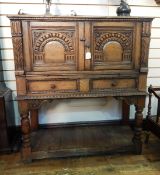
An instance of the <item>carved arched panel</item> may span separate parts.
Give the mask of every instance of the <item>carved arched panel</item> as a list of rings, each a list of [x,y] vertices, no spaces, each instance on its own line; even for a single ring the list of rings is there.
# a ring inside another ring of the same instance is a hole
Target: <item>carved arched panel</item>
[[[72,26],[71,28],[67,27],[62,30],[61,28],[56,27],[56,29],[52,30],[48,28],[44,29],[39,29],[33,28],[32,33],[33,56],[33,69],[40,70],[46,70],[44,69],[51,70],[75,70],[77,61],[76,58],[76,49],[75,51],[76,42],[75,37],[76,39],[76,32],[74,28]]]
[[[100,25],[99,23],[97,27],[95,23],[95,25],[93,28],[93,34],[94,38],[93,43],[93,60],[92,65],[93,69],[127,69],[131,68],[132,64],[133,40],[133,28],[121,28],[121,29],[117,27],[108,27],[106,23],[105,25],[107,26],[98,26]],[[113,63],[112,65],[111,67],[111,63]]]

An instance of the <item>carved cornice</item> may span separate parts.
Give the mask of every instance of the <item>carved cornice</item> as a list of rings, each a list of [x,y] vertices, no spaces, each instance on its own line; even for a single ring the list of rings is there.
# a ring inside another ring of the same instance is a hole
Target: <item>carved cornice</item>
[[[54,16],[50,15],[52,16],[36,15],[8,15],[8,19],[9,18],[12,20],[36,20],[43,21],[41,20],[54,21],[59,21],[57,22],[64,21],[87,21],[85,20],[92,21],[109,21],[114,22],[114,21],[116,22],[123,21],[121,22],[125,21],[123,22],[132,21],[139,21],[143,22],[146,21],[150,22],[154,19],[150,17],[126,17],[128,16],[122,17],[117,17],[113,16],[115,17],[109,16],[96,16],[98,17],[92,16]]]

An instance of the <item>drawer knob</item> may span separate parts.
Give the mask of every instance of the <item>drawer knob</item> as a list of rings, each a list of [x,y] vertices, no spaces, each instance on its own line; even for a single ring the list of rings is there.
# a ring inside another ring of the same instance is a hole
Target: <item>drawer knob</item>
[[[117,82],[115,81],[114,80],[111,84],[112,88],[113,87],[117,86]]]
[[[56,87],[56,85],[55,84],[51,84],[51,89],[55,89]]]

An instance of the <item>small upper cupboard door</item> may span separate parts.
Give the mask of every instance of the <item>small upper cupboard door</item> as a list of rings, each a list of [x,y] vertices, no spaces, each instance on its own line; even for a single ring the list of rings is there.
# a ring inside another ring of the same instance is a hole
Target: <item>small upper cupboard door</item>
[[[136,31],[137,33],[136,27],[134,23],[124,22],[117,23],[113,22],[100,22],[102,23],[96,22],[98,23],[93,23],[92,28],[92,39],[93,37],[92,54],[93,57],[92,62],[92,69],[95,70],[100,70],[121,69],[133,69],[136,63],[137,59],[139,59],[139,53],[138,46],[135,47],[135,43],[140,44],[140,37],[136,39]],[[138,53],[134,54],[136,50],[137,48],[137,52]]]
[[[28,27],[28,29],[29,41],[24,40],[24,49],[29,49],[30,54],[29,58],[26,58],[26,64],[27,70],[32,71],[62,71],[76,70],[77,68],[77,53],[76,49],[77,47],[77,43],[75,38],[77,38],[76,22],[31,22]],[[24,33],[28,34],[26,33],[24,28]],[[25,23],[24,25],[23,29],[24,27],[25,29]],[[28,55],[25,56],[28,57]]]

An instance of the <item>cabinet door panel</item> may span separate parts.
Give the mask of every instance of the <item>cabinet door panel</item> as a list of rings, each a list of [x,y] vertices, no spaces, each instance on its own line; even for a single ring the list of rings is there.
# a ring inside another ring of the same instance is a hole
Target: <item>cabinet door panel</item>
[[[29,66],[30,66],[30,70],[36,71],[61,70],[76,70],[77,68],[77,49],[76,51],[77,45],[77,40],[76,42],[77,34],[77,27],[76,22],[44,22],[31,22],[29,26],[28,27],[30,39],[28,43],[28,44],[30,48],[30,56],[32,60]],[[28,60],[28,58],[26,58],[26,63]],[[24,43],[24,48],[26,44],[27,43]]]
[[[136,32],[134,23],[127,23],[123,22],[118,24],[113,22],[107,22],[109,23],[104,22],[100,23],[96,22],[98,23],[93,23],[92,28],[92,37],[93,39],[92,44],[93,42],[92,49],[92,57],[93,55],[92,62],[92,68],[93,70],[118,69],[132,69],[134,65],[134,54],[133,56],[134,50],[134,45],[135,41],[134,40],[135,36],[135,32]]]

